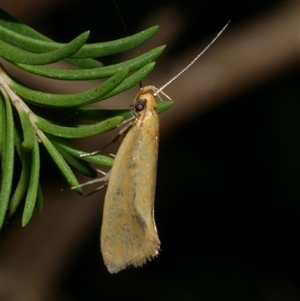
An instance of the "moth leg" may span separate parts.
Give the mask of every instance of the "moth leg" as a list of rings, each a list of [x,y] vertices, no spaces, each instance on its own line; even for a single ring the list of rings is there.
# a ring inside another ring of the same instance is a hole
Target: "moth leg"
[[[104,184],[97,188],[93,191],[89,193],[84,195],[84,197],[91,195],[100,190],[106,186],[107,186],[109,179],[110,175],[110,171],[109,171],[106,173],[102,171],[97,169],[97,171],[103,174],[104,175],[103,177],[94,179],[81,184],[80,185],[71,187],[71,189],[76,189],[76,188],[85,186],[94,184],[100,182],[104,182]]]
[[[117,142],[118,143],[121,136],[125,134],[127,130],[131,127],[132,123],[136,118],[137,117],[133,116],[128,120],[124,121],[117,127],[124,125],[122,124],[126,124],[126,126],[120,130],[120,132],[113,138],[111,142],[110,142],[99,150],[93,152],[82,154],[81,153],[80,157],[85,157],[95,155],[101,153],[101,151],[110,145],[111,145]]]

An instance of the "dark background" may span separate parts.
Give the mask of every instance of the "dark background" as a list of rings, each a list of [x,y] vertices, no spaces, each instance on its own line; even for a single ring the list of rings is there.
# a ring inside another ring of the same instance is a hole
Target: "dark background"
[[[219,66],[205,67],[199,75],[190,69],[191,78],[180,78],[168,88],[167,94],[176,102],[171,108],[160,116],[162,133],[160,141],[155,211],[157,226],[163,249],[157,258],[138,269],[131,268],[111,276],[104,267],[99,249],[99,234],[104,191],[85,199],[77,197],[71,192],[63,192],[59,189],[65,186],[45,153],[42,174],[46,210],[37,214],[25,229],[21,229],[20,214],[9,220],[2,234],[0,269],[3,283],[1,288],[3,301],[29,300],[33,301],[56,300],[70,301],[111,300],[223,300],[299,301],[300,236],[299,133],[300,126],[299,83],[299,42],[290,52],[286,51],[289,45],[278,42],[282,47],[274,48],[271,53],[261,53],[259,43],[250,49],[254,75],[249,77],[249,54],[240,53],[241,61],[235,56],[220,74],[224,81],[216,82],[216,90],[203,95],[193,92],[187,87],[188,83],[194,82],[201,87],[201,77],[206,77],[205,70]],[[237,40],[252,41],[246,35],[252,30],[258,37],[264,31],[258,26],[272,17],[282,23],[290,6],[291,19],[299,1],[116,1],[120,16],[112,1],[87,1],[24,1],[24,6],[18,1],[3,1],[2,8],[57,41],[69,41],[84,30],[91,30],[91,42],[111,40],[132,34],[158,22],[167,42],[158,38],[159,43],[168,43],[167,51],[157,61],[155,77],[145,83],[160,86],[173,75],[173,65],[181,61],[181,53],[188,53],[189,61],[194,57],[188,51],[206,43],[221,29],[228,20],[232,20],[228,29],[213,47],[223,47],[220,53],[227,53],[226,45],[222,46],[222,38],[234,47]],[[105,63],[118,62],[125,57],[106,58]],[[119,103],[118,108],[125,108],[139,88],[130,95],[129,102]],[[273,52],[278,54],[270,64],[265,64]],[[235,62],[241,70],[238,77],[234,77]],[[209,53],[203,56],[198,63],[210,61]],[[103,143],[92,142],[93,149],[100,148]],[[286,35],[270,31],[270,37]],[[179,23],[180,27],[174,35],[173,30]],[[187,79],[186,91],[181,85]],[[222,87],[225,80],[229,83]],[[135,49],[129,55],[135,55]]]

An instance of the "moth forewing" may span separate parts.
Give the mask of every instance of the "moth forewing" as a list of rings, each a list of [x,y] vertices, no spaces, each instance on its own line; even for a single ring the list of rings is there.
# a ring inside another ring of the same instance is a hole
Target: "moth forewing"
[[[123,140],[117,154],[113,165],[105,198],[104,206],[103,219],[101,231],[101,249],[104,261],[107,268],[110,273],[115,273],[125,268],[130,265],[139,266],[158,254],[160,243],[158,236],[154,219],[154,204],[158,150],[159,119],[156,110],[156,103],[154,95],[153,87],[149,86],[141,89],[136,98],[134,105],[136,118]]]

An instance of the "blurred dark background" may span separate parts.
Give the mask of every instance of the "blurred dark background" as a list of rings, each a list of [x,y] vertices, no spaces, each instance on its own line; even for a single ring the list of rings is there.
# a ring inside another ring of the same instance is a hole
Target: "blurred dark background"
[[[111,276],[105,269],[99,249],[99,238],[104,191],[87,198],[81,198],[69,191],[60,191],[66,186],[45,153],[42,169],[42,184],[44,189],[45,207],[41,214],[36,213],[32,221],[23,229],[20,222],[20,214],[9,220],[1,234],[0,272],[2,280],[1,301],[28,301],[157,300],[215,301],[231,300],[292,301],[300,300],[300,243],[300,168],[299,39],[299,1],[162,1],[115,1],[118,10],[112,1],[14,1],[2,0],[1,7],[14,16],[55,40],[66,42],[85,30],[91,30],[91,42],[111,40],[135,33],[151,25],[161,25],[158,34],[143,47],[131,51],[127,54],[129,58],[160,44],[167,44],[167,49],[157,61],[155,71],[145,81],[144,85],[151,84],[159,87],[186,65],[215,35],[231,19],[231,24],[217,42],[196,64],[165,91],[175,102],[168,111],[160,115],[161,130],[155,210],[157,227],[162,244],[160,256],[138,269],[132,268]],[[33,83],[47,89],[64,89],[66,94],[77,89],[77,83],[55,84],[44,81]],[[139,87],[115,99],[118,108],[127,108]],[[127,57],[123,55],[104,59],[105,64],[122,61]],[[104,144],[95,138],[90,144],[91,149],[98,149]]]

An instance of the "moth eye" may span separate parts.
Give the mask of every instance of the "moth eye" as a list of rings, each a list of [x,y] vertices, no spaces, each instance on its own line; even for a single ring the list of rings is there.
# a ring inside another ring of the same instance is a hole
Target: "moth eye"
[[[140,112],[144,110],[145,106],[145,102],[138,102],[138,103],[134,105],[134,109],[136,112]]]

